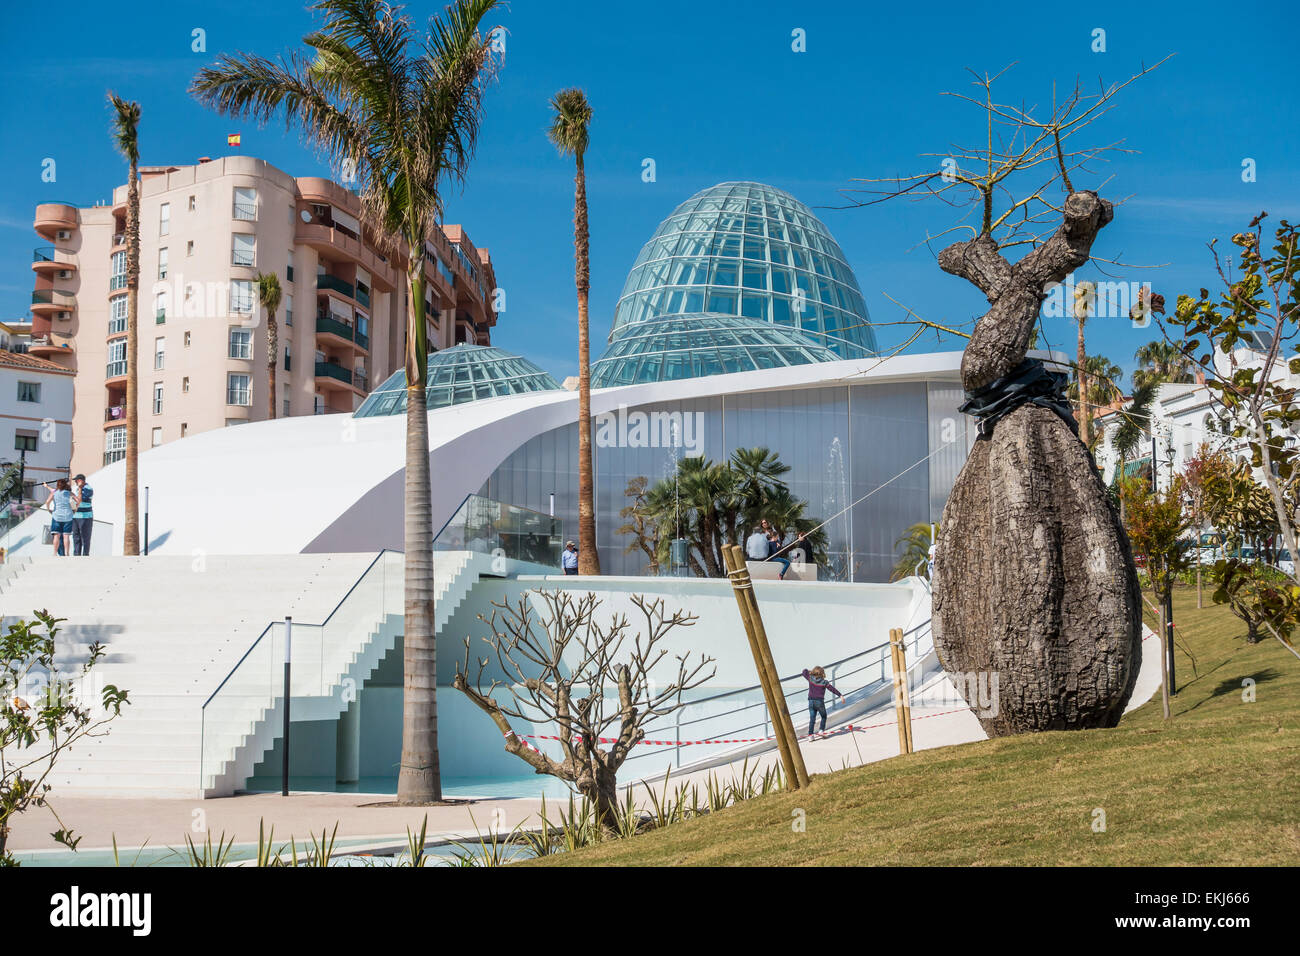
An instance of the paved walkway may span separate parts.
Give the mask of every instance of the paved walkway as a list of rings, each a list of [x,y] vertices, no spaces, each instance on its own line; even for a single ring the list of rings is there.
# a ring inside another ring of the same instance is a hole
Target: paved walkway
[[[274,826],[277,845],[292,836],[300,840],[338,826],[338,844],[405,844],[407,829],[418,830],[427,813],[429,839],[472,839],[477,831],[535,824],[541,800],[520,798],[461,801],[449,806],[421,808],[365,806],[393,800],[392,795],[341,793],[291,794],[254,794],[206,800],[53,796],[62,821],[82,837],[81,850],[104,850],[116,839],[125,860],[147,840],[150,847],[184,847],[187,836],[199,843],[210,833],[214,842],[221,833],[239,843],[256,843],[260,820]],[[835,732],[802,743],[807,770],[814,775],[886,759],[898,754],[898,733],[891,706],[853,720],[853,732]],[[938,677],[915,692],[912,705],[914,747],[921,750],[969,742],[987,737],[947,677]],[[58,826],[47,811],[36,809],[23,814],[12,825],[11,850],[61,850],[49,835]],[[1139,677],[1128,710],[1145,703],[1159,687],[1159,646],[1148,628]],[[671,788],[694,782],[700,786],[711,773],[724,782],[740,776],[743,760],[709,769],[671,775]],[[760,773],[778,762],[774,749],[748,761]],[[638,805],[649,807],[642,785],[626,779],[635,788]],[[806,730],[806,712],[794,713],[798,733]],[[661,792],[663,776],[646,783]]]

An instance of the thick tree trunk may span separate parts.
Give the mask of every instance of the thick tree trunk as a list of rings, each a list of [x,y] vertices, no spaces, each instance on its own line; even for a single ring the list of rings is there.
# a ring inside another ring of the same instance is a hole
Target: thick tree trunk
[[[397,802],[404,804],[433,802],[441,799],[437,730],[436,687],[436,637],[434,631],[434,588],[432,554],[431,488],[426,394],[423,259],[418,257],[413,266],[408,313],[406,443],[403,680],[403,726]]]
[[[578,424],[579,446],[579,573],[599,575],[601,571],[597,549],[594,512],[594,475],[590,386],[590,353],[588,308],[589,288],[589,248],[588,219],[583,158],[580,152],[576,157],[577,170],[575,180],[575,220],[576,282],[578,301],[579,349],[579,409]]]
[[[276,410],[276,383],[278,359],[278,327],[274,312],[268,310],[268,355],[267,378],[268,406],[268,420],[273,420],[277,417]]]
[[[997,675],[997,708],[982,708],[981,722],[990,737],[1030,731],[1111,726],[1118,722],[1135,682],[1141,646],[1140,592],[1127,538],[1087,451],[1068,424],[1049,409],[1025,404],[998,422],[990,437],[978,439],[953,489],[941,518],[934,572],[933,632],[939,660],[950,673]],[[1111,219],[1111,207],[1092,193],[1075,193],[1066,201],[1064,223],[1050,239],[1013,266],[1002,257],[988,235],[946,248],[938,258],[942,269],[975,283],[987,295],[992,307],[978,323],[962,361],[963,384],[970,393],[1013,371],[1025,357],[1047,283],[1057,282],[1087,261],[1094,236]]]
[[[580,793],[591,801],[597,822],[606,835],[616,835],[618,831],[618,819],[619,805],[616,774],[605,770],[597,764],[597,771],[581,774],[575,784]]]

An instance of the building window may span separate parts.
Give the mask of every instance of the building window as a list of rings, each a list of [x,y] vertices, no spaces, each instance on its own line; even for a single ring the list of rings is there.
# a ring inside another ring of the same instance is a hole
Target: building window
[[[284,369],[287,371],[291,371],[292,367],[291,362],[291,350],[290,343],[286,341],[284,348]]]
[[[154,427],[152,430],[152,447],[156,447],[162,444],[163,441],[162,436],[162,427]]]
[[[196,196],[191,194],[188,198],[188,211],[192,212],[196,211]]]
[[[165,236],[169,234],[170,226],[170,203],[161,203],[160,210],[159,236]]]
[[[163,383],[154,383],[153,390],[153,414],[157,415],[162,413],[163,407]]]
[[[192,256],[194,249],[194,240],[187,240],[186,253],[187,257]]]
[[[34,452],[37,450],[38,438],[37,432],[25,430],[17,430],[15,434],[15,442],[14,447],[16,451],[23,452]]]
[[[126,251],[120,251],[112,254],[111,259],[111,266],[110,291],[125,288],[126,284]]]
[[[183,345],[185,348],[189,348],[191,344],[191,332],[188,330],[184,332],[183,339]]]
[[[294,254],[291,249],[288,254],[288,264],[286,270],[286,278],[289,283],[294,282]]]
[[[165,366],[165,337],[159,337],[155,339],[155,347],[154,370],[162,370]]]
[[[40,383],[20,381],[17,384],[17,401],[31,403],[39,403],[40,399]]]
[[[284,306],[285,324],[292,327],[293,321],[293,299],[292,295],[285,295],[283,300]]]
[[[126,447],[126,426],[119,426],[105,430],[105,442],[104,465],[120,460],[125,457]]]
[[[251,402],[250,376],[246,374],[228,373],[227,405],[250,406]]]
[[[248,221],[255,221],[257,217],[257,190],[250,187],[234,187],[233,218],[237,220]]]
[[[182,382],[182,389],[183,393],[188,393],[190,390],[190,379],[188,376],[184,376]]]
[[[168,270],[168,250],[165,246],[159,249],[158,258],[158,279],[163,280],[167,278]]]
[[[112,378],[124,376],[127,372],[126,343],[125,338],[109,341],[106,368],[106,378]]]
[[[232,235],[232,265],[241,266],[253,266],[255,261],[255,237],[251,234],[236,233]]]
[[[127,296],[118,296],[110,300],[110,318],[108,329],[108,335],[123,334],[127,331]]]
[[[252,359],[252,330],[244,327],[229,327],[228,357],[234,359]]]
[[[290,417],[290,400],[287,398],[283,400],[283,412],[282,417]]]
[[[162,324],[166,322],[167,302],[167,293],[165,291],[156,293],[155,300],[155,310],[156,324]]]
[[[317,393],[314,397],[314,402],[313,413],[317,415],[325,414],[325,406],[324,397]]]
[[[254,283],[250,280],[236,280],[230,282],[230,312],[247,314],[253,312],[254,298]]]
[[[180,428],[180,433],[181,437],[185,437],[187,435],[188,427],[187,423],[182,422]]]

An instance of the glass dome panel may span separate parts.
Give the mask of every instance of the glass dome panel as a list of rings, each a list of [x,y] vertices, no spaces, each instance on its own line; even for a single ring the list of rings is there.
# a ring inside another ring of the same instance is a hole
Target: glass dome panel
[[[463,344],[428,355],[427,361],[426,405],[432,409],[483,399],[527,392],[559,390],[560,386],[552,376],[528,360],[495,347]],[[354,417],[370,417],[403,414],[406,408],[406,376],[404,368],[393,374],[374,390],[354,413]]]

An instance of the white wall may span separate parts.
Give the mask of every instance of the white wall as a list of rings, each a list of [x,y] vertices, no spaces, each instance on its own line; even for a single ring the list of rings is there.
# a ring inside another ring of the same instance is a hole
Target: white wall
[[[71,424],[73,409],[73,376],[40,370],[0,366],[0,460],[17,461],[21,454],[15,447],[16,433],[20,430],[37,433],[37,450],[27,452],[26,481],[36,482],[39,495],[39,481],[52,481],[56,478],[66,476],[71,456]],[[40,402],[34,403],[17,401],[19,382],[31,382],[40,384]]]

